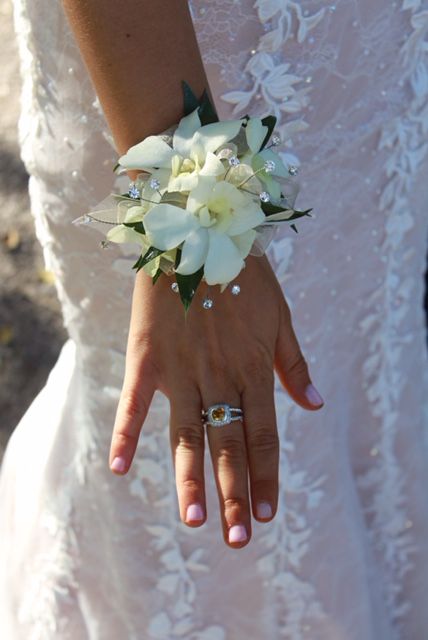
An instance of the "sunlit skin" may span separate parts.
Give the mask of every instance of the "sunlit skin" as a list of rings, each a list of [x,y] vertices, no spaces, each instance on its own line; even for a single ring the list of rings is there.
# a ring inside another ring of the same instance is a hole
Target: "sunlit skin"
[[[256,505],[258,501],[269,502],[274,518],[278,498],[279,446],[273,393],[274,369],[293,399],[305,409],[313,410],[323,406],[310,404],[304,393],[311,379],[292,326],[290,313],[279,284],[266,257],[248,256],[244,269],[236,280],[242,290],[238,296],[231,295],[230,286],[221,294],[219,286],[200,285],[186,317],[178,294],[171,290],[172,277],[162,276],[154,287],[149,276],[141,270],[136,277],[126,359],[126,371],[112,437],[110,464],[118,456],[126,461],[125,473],[129,470],[137,445],[138,437],[156,388],[169,398],[171,408],[170,439],[181,520],[190,526],[200,526],[206,519],[204,464],[205,430],[207,437],[218,495],[223,538],[231,547],[243,547],[251,538],[251,514],[261,522],[272,520],[257,518]],[[219,428],[201,425],[201,409],[222,401],[243,409],[245,419]],[[248,535],[245,541],[230,543],[228,536],[231,526],[245,525]],[[205,515],[201,521],[186,522],[187,506],[200,503]],[[215,305],[209,310],[203,308],[202,301],[208,292]]]

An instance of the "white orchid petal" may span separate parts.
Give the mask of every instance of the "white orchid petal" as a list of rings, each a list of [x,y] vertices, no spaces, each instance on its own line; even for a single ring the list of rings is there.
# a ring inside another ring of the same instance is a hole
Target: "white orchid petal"
[[[118,243],[137,243],[143,246],[148,248],[147,241],[145,235],[137,232],[132,228],[121,225],[119,225],[110,229],[106,235],[107,240],[111,242]]]
[[[196,109],[186,116],[181,119],[173,135],[173,148],[183,157],[190,157],[191,142],[194,134],[201,126],[201,122],[198,113],[199,106]]]
[[[253,153],[257,153],[260,149],[263,141],[268,131],[268,127],[262,124],[261,118],[255,117],[249,120],[245,129],[247,142],[250,149]]]
[[[198,178],[197,186],[190,191],[186,206],[187,210],[193,213],[197,213],[202,206],[206,205],[210,197],[214,187],[217,183],[215,177],[204,176]]]
[[[237,247],[234,243],[227,235],[218,233],[210,229],[208,230],[209,238],[209,246],[204,268],[204,274],[207,284],[211,285],[227,283],[234,279],[239,273],[244,266],[244,262]]]
[[[174,154],[174,152],[166,142],[157,136],[148,136],[148,137],[141,142],[131,147],[124,155],[119,158],[119,164],[123,167],[129,169],[151,169],[155,167],[170,168],[171,163],[171,159]]]
[[[241,234],[255,227],[264,222],[266,217],[260,206],[253,202],[249,201],[241,208],[235,210],[232,221],[227,230],[228,235],[233,236]]]
[[[189,192],[197,186],[198,182],[198,175],[195,171],[191,173],[183,173],[179,174],[175,177],[171,176],[168,185],[168,191]]]
[[[167,250],[177,247],[198,225],[197,219],[185,209],[171,205],[166,203],[162,203],[153,207],[144,217],[144,225],[146,233],[151,244],[157,248]]]
[[[218,147],[234,138],[238,133],[242,125],[243,119],[217,122],[205,125],[195,132],[191,145],[192,153],[198,157],[201,164],[204,162],[206,156],[209,151],[214,152],[218,149]]]
[[[257,233],[254,229],[250,229],[244,233],[235,236],[231,239],[237,247],[239,251],[242,258],[245,259],[248,255],[250,251],[254,241],[257,235]]]
[[[225,168],[223,164],[217,157],[214,153],[208,152],[206,156],[205,162],[203,168],[200,170],[199,175],[208,176],[217,176],[221,175],[225,172]]]
[[[179,266],[176,270],[179,274],[186,275],[193,274],[203,265],[207,255],[208,247],[208,231],[204,228],[198,228],[191,232],[186,238],[183,244],[181,257]]]

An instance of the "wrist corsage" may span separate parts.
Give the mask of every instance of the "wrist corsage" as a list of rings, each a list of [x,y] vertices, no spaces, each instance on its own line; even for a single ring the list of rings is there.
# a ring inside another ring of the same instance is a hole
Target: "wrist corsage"
[[[286,166],[274,149],[282,142],[274,132],[277,117],[270,115],[263,118],[246,116],[238,120],[220,121],[205,90],[199,101],[187,83],[183,81],[184,116],[179,123],[158,135],[151,135],[132,147],[120,157],[113,171],[119,175],[129,170],[140,170],[136,180],[130,183],[128,193],[112,193],[89,212],[72,221],[80,225],[96,221],[110,226],[102,245],[106,246],[110,242],[137,242],[142,253],[132,268],[145,270],[155,282],[163,274],[173,277],[172,290],[178,292],[184,307],[188,309],[199,284],[204,281],[209,285],[220,285],[223,292],[230,283],[234,296],[240,292],[239,283],[232,284],[244,266],[247,255],[262,255],[271,239],[273,226],[287,222],[297,232],[294,221],[313,210],[299,211],[293,207],[299,188],[295,178],[298,167]],[[214,300],[205,296],[203,307],[211,309]]]

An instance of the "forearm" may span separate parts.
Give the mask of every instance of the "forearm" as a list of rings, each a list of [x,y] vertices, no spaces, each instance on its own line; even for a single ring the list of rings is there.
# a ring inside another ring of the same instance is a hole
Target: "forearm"
[[[149,135],[159,133],[178,121],[183,115],[183,98],[181,80],[186,80],[199,98],[205,88],[211,97],[188,5],[186,0],[158,0],[154,2],[147,0],[63,0],[63,5],[72,30],[97,93],[119,153],[123,153],[130,147]]]

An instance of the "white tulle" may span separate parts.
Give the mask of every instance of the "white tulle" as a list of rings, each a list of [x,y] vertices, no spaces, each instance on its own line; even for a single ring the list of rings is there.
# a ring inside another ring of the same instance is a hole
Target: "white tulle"
[[[277,381],[276,406],[281,449],[279,510],[272,524],[253,523],[252,542],[238,552],[225,546],[221,535],[217,496],[208,452],[206,456],[208,523],[195,530],[180,523],[169,444],[167,399],[157,391],[145,425],[133,467],[127,477],[113,477],[107,466],[112,425],[122,381],[135,258],[120,245],[98,250],[99,236],[69,223],[99,202],[110,189],[117,155],[101,109],[58,0],[14,0],[14,12],[24,81],[19,132],[23,159],[29,173],[32,210],[48,268],[54,271],[69,338],[47,383],[16,428],[7,449],[0,476],[0,636],[8,640],[174,640],[260,640],[425,640],[428,626],[428,530],[426,425],[428,421],[428,365],[422,300],[428,225],[428,1],[344,0],[331,5],[317,0],[192,0],[192,16],[220,118],[276,113],[284,161],[300,167],[298,209],[314,208],[313,217],[298,221],[299,235],[282,226],[267,250],[292,310],[295,328],[316,384],[327,401],[321,412],[306,412],[292,403]]]

